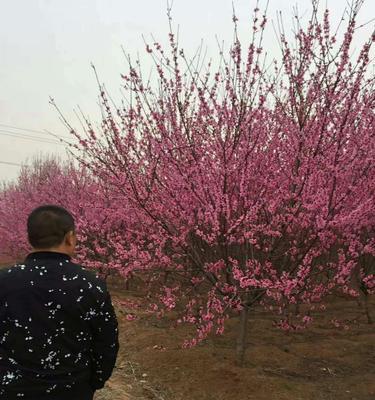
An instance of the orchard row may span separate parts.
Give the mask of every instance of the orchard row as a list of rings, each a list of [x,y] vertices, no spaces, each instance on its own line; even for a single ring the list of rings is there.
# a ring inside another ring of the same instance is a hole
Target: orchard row
[[[147,53],[155,60],[156,83],[143,78],[140,65],[129,61],[129,72],[123,76],[124,103],[116,105],[99,81],[102,117],[98,126],[84,118],[84,131],[78,131],[60,114],[78,144],[70,146],[76,161],[64,164],[52,159],[36,161],[32,167],[23,169],[18,181],[5,187],[1,194],[0,210],[1,252],[16,256],[26,252],[25,219],[34,206],[45,203],[62,204],[76,216],[80,242],[78,258],[86,265],[106,272],[115,270],[126,279],[141,278],[149,289],[150,308],[159,313],[178,309],[179,321],[196,324],[198,333],[186,345],[193,345],[205,339],[209,333],[223,334],[225,320],[236,311],[241,315],[238,354],[240,362],[243,357],[248,309],[259,304],[279,316],[279,325],[285,329],[299,329],[311,322],[310,310],[322,304],[327,295],[338,291],[366,299],[375,290],[375,204],[375,78],[369,66],[374,36],[365,43],[354,59],[350,57],[359,5],[353,4],[342,40],[331,30],[328,10],[321,16],[314,1],[311,19],[290,37],[281,30],[279,36],[282,57],[271,61],[262,45],[263,33],[267,26],[267,17],[256,8],[247,44],[237,37],[237,20],[234,16],[235,38],[228,54],[219,53],[220,64],[216,69],[209,63],[202,68],[202,58],[187,59],[172,30],[169,37],[170,47],[167,52],[157,43],[147,45]],[[297,309],[291,318],[290,307]]]

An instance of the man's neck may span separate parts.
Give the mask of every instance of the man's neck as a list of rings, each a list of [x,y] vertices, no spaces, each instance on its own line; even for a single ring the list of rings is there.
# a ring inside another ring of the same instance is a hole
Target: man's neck
[[[72,256],[68,250],[66,248],[62,247],[54,247],[52,248],[47,248],[43,249],[39,248],[33,248],[31,252],[31,253],[46,252],[57,253],[64,254],[70,257]]]

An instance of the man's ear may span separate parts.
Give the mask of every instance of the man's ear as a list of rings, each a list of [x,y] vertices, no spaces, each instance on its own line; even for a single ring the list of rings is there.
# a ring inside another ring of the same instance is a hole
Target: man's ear
[[[65,236],[65,243],[66,245],[71,247],[76,245],[76,233],[73,231],[69,231]]]

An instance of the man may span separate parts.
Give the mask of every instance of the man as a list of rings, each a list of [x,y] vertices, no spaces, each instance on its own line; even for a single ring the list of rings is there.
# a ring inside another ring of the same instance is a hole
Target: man
[[[76,264],[71,261],[76,245],[76,235],[73,217],[63,208],[47,204],[36,209],[29,216],[27,225],[29,242],[34,250],[27,257],[24,263],[0,271],[0,399],[49,400],[92,400],[95,390],[102,388],[112,372],[118,352],[118,325],[106,284],[93,273]]]

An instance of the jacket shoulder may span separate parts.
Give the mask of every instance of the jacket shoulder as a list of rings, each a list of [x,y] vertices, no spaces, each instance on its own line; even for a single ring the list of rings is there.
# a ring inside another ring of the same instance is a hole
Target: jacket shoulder
[[[15,265],[10,265],[3,267],[0,268],[0,282],[3,282],[9,278],[7,277],[13,276],[17,266],[19,265],[17,264],[13,264]],[[23,264],[22,266],[24,267]]]
[[[95,271],[88,269],[85,267],[79,264],[73,263],[71,263],[71,265],[77,273],[77,269],[81,279],[86,282],[89,283],[100,292],[106,292],[107,288],[105,280],[100,277]]]
[[[4,280],[8,278],[7,277],[9,273],[10,267],[6,266],[8,267],[4,267],[0,268],[0,283],[4,281]]]
[[[19,271],[25,269],[25,265],[21,263],[20,264],[16,264],[0,268],[0,288],[1,294],[5,294],[3,293],[12,290],[15,286],[15,281],[19,275]]]

